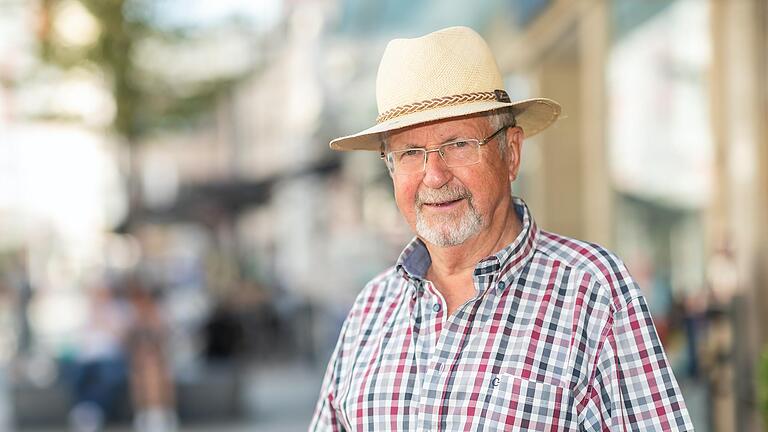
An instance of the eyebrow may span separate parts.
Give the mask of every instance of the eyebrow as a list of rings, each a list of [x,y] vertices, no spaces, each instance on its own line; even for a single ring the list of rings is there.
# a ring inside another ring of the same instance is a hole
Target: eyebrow
[[[458,140],[463,139],[465,138],[455,135],[451,135],[449,138],[445,139],[439,144],[437,145],[440,145],[452,142]],[[422,146],[412,143],[407,143],[402,149],[424,148],[426,148],[426,146]]]

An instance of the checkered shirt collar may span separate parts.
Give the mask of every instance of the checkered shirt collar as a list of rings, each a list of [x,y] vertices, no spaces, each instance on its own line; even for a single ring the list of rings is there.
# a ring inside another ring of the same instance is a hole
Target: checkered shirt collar
[[[513,242],[496,253],[481,260],[476,266],[474,272],[475,278],[483,276],[497,276],[500,272],[507,276],[516,273],[533,256],[539,231],[530,211],[524,201],[518,197],[513,197],[513,203],[517,216],[522,222],[522,229]],[[428,269],[431,264],[431,258],[425,245],[420,238],[414,237],[400,254],[396,264],[396,269],[404,278],[421,280],[425,278]],[[498,289],[504,289],[504,285],[500,285]]]

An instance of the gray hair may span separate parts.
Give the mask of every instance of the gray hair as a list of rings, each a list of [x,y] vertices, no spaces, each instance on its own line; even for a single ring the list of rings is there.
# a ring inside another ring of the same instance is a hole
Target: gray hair
[[[499,111],[494,111],[487,116],[492,133],[505,126],[510,127],[514,127],[516,124],[516,120],[514,115],[511,110],[503,110]],[[507,146],[506,136],[507,130],[503,130],[497,137],[499,151],[501,155],[505,155]]]

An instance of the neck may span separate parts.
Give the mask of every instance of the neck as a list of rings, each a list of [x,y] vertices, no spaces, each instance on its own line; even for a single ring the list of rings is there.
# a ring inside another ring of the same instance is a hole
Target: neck
[[[490,226],[482,232],[459,245],[446,247],[441,247],[425,242],[431,258],[431,265],[428,271],[428,277],[435,281],[443,281],[447,279],[472,277],[476,264],[481,260],[510,244],[518,235],[522,229],[522,223],[518,218],[514,209],[514,205],[511,203],[506,209],[500,209],[502,214],[494,218]]]

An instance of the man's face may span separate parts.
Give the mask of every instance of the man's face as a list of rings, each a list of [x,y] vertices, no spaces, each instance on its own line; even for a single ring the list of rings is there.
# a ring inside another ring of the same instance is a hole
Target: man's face
[[[510,205],[511,196],[510,183],[516,177],[519,164],[519,151],[523,132],[518,128],[511,128],[506,131],[507,151],[502,155],[498,147],[500,136],[480,148],[480,162],[473,165],[448,168],[437,152],[429,153],[424,172],[409,174],[393,173],[393,180],[396,202],[401,213],[414,231],[425,240],[438,246],[456,246],[483,232],[498,218],[503,217]],[[483,139],[494,133],[486,117],[471,117],[417,126],[392,134],[388,141],[388,151],[394,151],[415,147],[433,149],[444,143],[462,139]]]

